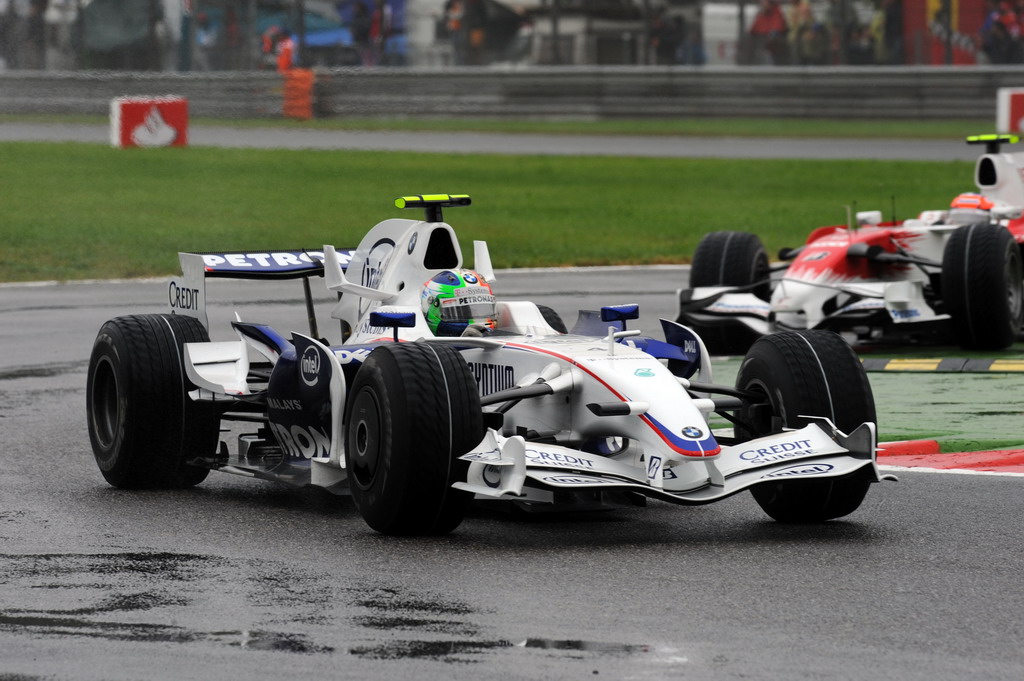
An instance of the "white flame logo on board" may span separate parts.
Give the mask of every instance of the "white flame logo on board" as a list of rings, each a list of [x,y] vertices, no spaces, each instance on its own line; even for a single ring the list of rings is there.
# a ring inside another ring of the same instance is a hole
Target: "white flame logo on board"
[[[158,147],[170,145],[178,136],[177,130],[166,123],[156,106],[152,106],[146,116],[144,122],[132,131],[131,136],[132,142],[141,147]]]

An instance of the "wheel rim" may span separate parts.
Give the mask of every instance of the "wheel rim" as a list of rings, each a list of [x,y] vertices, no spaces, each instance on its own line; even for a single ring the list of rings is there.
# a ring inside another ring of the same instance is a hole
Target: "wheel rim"
[[[349,439],[349,458],[351,465],[350,475],[360,488],[365,489],[371,485],[381,469],[381,441],[379,405],[375,396],[370,390],[364,389],[355,398],[351,413],[356,417],[349,427],[351,435]]]
[[[92,392],[90,397],[92,405],[92,424],[94,433],[98,442],[103,449],[110,449],[113,445],[120,427],[119,394],[119,388],[115,371],[109,359],[104,357],[97,363],[94,374]]]
[[[773,417],[784,418],[777,401],[763,381],[755,379],[744,385],[742,389],[749,392],[760,394],[763,398],[761,403],[747,410],[746,417],[749,425],[753,430],[751,435],[757,437],[772,433]]]

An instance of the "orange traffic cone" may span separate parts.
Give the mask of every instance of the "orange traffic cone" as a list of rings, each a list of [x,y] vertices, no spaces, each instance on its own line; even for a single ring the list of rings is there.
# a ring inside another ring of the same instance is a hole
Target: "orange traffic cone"
[[[283,113],[285,117],[303,120],[313,119],[313,88],[315,77],[312,70],[293,68],[284,73],[285,80]]]

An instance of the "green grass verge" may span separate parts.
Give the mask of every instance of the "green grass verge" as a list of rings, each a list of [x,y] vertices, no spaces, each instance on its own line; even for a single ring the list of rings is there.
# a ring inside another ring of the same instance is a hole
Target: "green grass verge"
[[[235,120],[199,117],[191,120],[192,125],[249,128],[264,127],[294,129],[390,131],[535,133],[540,134],[735,137],[897,139],[927,139],[960,140],[967,136],[994,131],[994,121],[981,119],[937,120],[847,120],[825,119],[702,118],[591,120],[571,119],[549,120],[542,119],[420,118],[381,117],[367,118],[337,118],[307,121],[280,119],[259,119]],[[0,115],[0,122],[12,121],[51,123],[106,124],[109,120],[105,116],[39,115]]]
[[[893,357],[908,359],[961,358],[974,359],[993,359],[993,352],[987,351],[966,350],[957,346],[927,345],[920,346],[904,345],[885,345],[883,346],[871,346],[859,348],[859,353],[862,359],[883,359]],[[998,358],[1002,360],[1013,360],[1024,359],[1024,343],[1017,343],[998,353]],[[910,371],[898,372],[889,370],[884,373],[920,373]],[[937,372],[923,372],[927,373],[939,373]]]
[[[283,120],[231,122],[235,127],[262,127],[269,124],[276,127],[384,131],[408,131],[532,133],[567,135],[612,135],[799,138],[883,138],[960,140],[969,135],[990,132],[994,129],[992,121],[968,120],[938,121],[838,121],[834,119],[683,118],[667,119],[595,120],[547,120],[379,118],[350,118],[304,122]],[[200,119],[195,123],[201,125],[225,125],[224,120]]]
[[[183,250],[257,249],[356,245],[369,226],[389,217],[417,217],[417,213],[394,209],[393,198],[413,193],[470,193],[474,206],[445,212],[464,240],[487,239],[497,267],[665,263],[687,262],[701,236],[710,230],[745,229],[760,234],[770,252],[801,243],[814,226],[846,222],[844,205],[889,211],[893,195],[901,217],[945,205],[951,197],[970,186],[971,164],[961,162],[802,161],[520,156],[193,148],[121,150],[85,144],[0,143],[0,184],[3,188],[4,219],[0,225],[0,281],[62,280],[160,275],[178,271],[176,252]]]

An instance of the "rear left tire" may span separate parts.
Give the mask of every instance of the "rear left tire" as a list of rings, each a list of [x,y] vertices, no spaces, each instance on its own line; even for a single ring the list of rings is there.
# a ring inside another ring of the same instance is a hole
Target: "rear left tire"
[[[210,469],[188,465],[189,458],[214,455],[219,438],[219,414],[208,405],[193,402],[187,393],[194,388],[185,375],[182,352],[185,342],[207,342],[209,338],[205,328],[194,318],[176,315],[135,315],[115,318],[102,325],[94,344],[87,376],[87,422],[94,455],[103,477],[113,486],[126,489],[149,488],[180,488],[194,486],[207,478]]]

